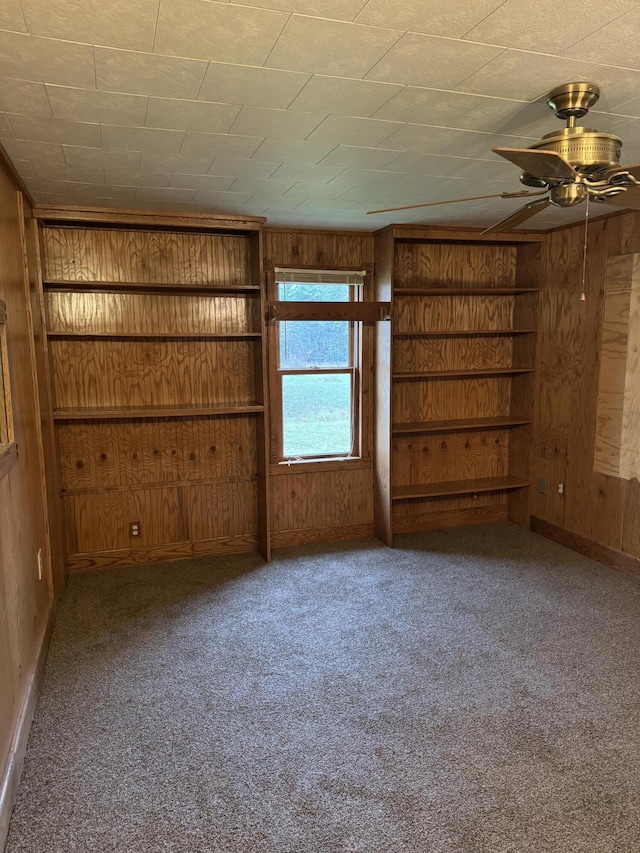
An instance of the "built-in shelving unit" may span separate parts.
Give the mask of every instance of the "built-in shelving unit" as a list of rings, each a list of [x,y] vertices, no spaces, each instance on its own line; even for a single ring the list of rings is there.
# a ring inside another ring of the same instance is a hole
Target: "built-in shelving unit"
[[[149,218],[120,225],[96,215],[96,222],[49,221],[43,213],[40,223],[42,277],[59,459],[60,487],[65,513],[68,562],[71,569],[174,558],[178,556],[258,549],[269,558],[269,526],[266,445],[267,407],[262,273],[261,218],[179,217],[174,223],[165,216],[156,228]]]
[[[539,278],[539,247],[529,234],[522,244],[516,234],[511,241],[486,239],[473,232],[457,232],[447,239],[440,228],[435,238],[430,231],[392,226],[376,234],[377,299],[392,302],[392,330],[379,329],[377,341],[376,456],[376,531],[381,539],[391,545],[394,533],[509,519],[526,526],[529,520],[529,446],[531,434]]]

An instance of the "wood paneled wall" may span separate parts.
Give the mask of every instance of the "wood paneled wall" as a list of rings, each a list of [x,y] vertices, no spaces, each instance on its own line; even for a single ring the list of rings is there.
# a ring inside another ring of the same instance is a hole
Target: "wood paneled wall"
[[[47,545],[47,514],[37,376],[38,368],[34,350],[34,332],[39,326],[39,315],[34,317],[32,298],[26,273],[27,249],[23,238],[25,229],[21,196],[0,166],[0,298],[7,305],[7,332],[12,403],[18,459],[0,478],[0,849],[3,845],[20,770],[36,694],[38,675],[46,651],[53,597],[50,554]],[[39,579],[38,550],[43,555],[43,576]]]
[[[363,439],[363,460],[355,462],[303,464],[297,472],[294,467],[272,466],[270,482],[272,507],[271,524],[273,546],[277,547],[315,541],[365,537],[373,534],[373,498],[372,443],[369,427]],[[374,261],[373,236],[364,234],[344,234],[266,229],[264,235],[264,257],[281,266],[306,266],[330,269],[336,267],[360,269]],[[367,355],[363,369],[368,375],[368,388],[372,388],[372,363],[369,355],[373,331],[372,326],[365,326],[367,345],[363,348]],[[371,391],[362,402],[366,412],[366,423],[371,424]],[[364,298],[372,301],[376,297],[373,292]]]
[[[532,514],[548,525],[571,534],[565,541],[600,556],[607,552],[593,547],[589,543],[640,558],[640,485],[637,479],[626,480],[594,472],[594,461],[600,356],[605,299],[605,282],[608,257],[640,252],[640,213],[627,213],[593,221],[589,226],[585,289],[586,301],[581,301],[584,226],[571,227],[550,235],[544,249],[544,272],[542,283],[532,477],[547,479],[547,494],[540,494],[534,483]],[[558,494],[558,483],[564,483],[565,493]],[[553,529],[536,524],[537,528],[549,533]]]

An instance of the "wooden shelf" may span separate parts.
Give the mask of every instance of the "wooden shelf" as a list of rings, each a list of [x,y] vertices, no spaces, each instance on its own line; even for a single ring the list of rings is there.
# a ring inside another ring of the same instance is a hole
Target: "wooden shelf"
[[[394,333],[394,338],[411,338],[456,337],[487,337],[514,336],[532,334],[536,334],[536,329],[499,329],[447,330],[439,330],[420,332],[400,332]]]
[[[392,493],[392,500],[408,500],[424,498],[453,496],[458,495],[482,493],[497,491],[507,491],[525,488],[529,486],[529,482],[516,477],[506,476],[502,477],[484,478],[472,480],[465,480],[395,487]]]
[[[451,431],[497,429],[521,426],[530,424],[531,420],[524,419],[508,416],[496,417],[441,420],[437,421],[408,423],[395,423],[392,427],[392,435],[437,433]]]
[[[178,295],[183,294],[192,295],[200,293],[213,294],[217,293],[230,294],[236,293],[245,294],[260,293],[260,285],[243,285],[239,286],[229,285],[197,284],[187,284],[159,282],[155,283],[96,281],[78,281],[61,280],[57,281],[43,281],[44,290],[72,290],[80,292],[91,292],[107,290],[111,291],[164,292],[169,291]]]
[[[520,368],[504,367],[502,368],[480,368],[456,370],[401,373],[393,374],[393,380],[400,380],[422,379],[439,378],[462,378],[467,377],[471,378],[484,375],[491,376],[501,376],[514,375],[534,372],[534,368]]]
[[[261,332],[202,333],[148,333],[126,332],[72,332],[55,331],[46,333],[48,338],[114,339],[232,339],[261,338]]]
[[[170,406],[124,407],[94,408],[62,408],[54,410],[53,414],[54,420],[86,420],[130,418],[150,418],[187,417],[205,415],[226,415],[255,413],[264,411],[264,406],[260,404],[242,403],[221,405],[208,404],[184,406]]]
[[[394,295],[407,296],[452,296],[469,295],[500,296],[519,295],[529,293],[535,293],[539,292],[539,288],[428,288],[411,288],[397,287],[393,289]]]

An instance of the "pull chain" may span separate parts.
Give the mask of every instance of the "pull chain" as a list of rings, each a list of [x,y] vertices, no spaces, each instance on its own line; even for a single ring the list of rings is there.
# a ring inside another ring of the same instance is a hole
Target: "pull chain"
[[[586,276],[587,248],[587,235],[589,211],[589,195],[587,195],[586,202],[585,224],[584,235],[583,257],[582,276],[582,290],[580,298],[580,302],[586,302],[585,286]]]

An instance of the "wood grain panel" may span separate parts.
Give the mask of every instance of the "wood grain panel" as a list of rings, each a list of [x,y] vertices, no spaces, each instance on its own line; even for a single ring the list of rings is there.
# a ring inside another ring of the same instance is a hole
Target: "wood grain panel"
[[[607,264],[600,370],[597,403],[597,423],[594,468],[598,472],[628,479],[640,477],[640,339],[640,254],[609,257]]]
[[[278,265],[294,267],[299,266],[309,266],[321,269],[343,268],[362,269],[364,264],[374,262],[374,244],[372,234],[341,234],[329,232],[268,229],[264,231],[265,257],[271,259]]]
[[[7,317],[6,334],[13,416],[17,453],[14,464],[0,476],[0,848],[3,847],[29,724],[29,711],[35,690],[33,686],[39,659],[45,656],[48,640],[47,627],[52,607],[52,590],[48,582],[49,562],[47,558],[47,510],[43,480],[44,470],[38,373],[35,337],[39,322],[37,298],[31,299],[30,284],[24,263],[30,251],[24,244],[24,231],[22,198],[0,163],[0,300],[6,304]],[[38,550],[44,552],[44,577],[38,579]]]
[[[458,434],[449,433],[407,438],[396,438],[393,443],[393,486],[410,485],[503,476],[509,472],[509,430],[499,430],[474,433]]]
[[[59,408],[74,407],[102,407],[252,402],[255,394],[253,342],[243,340],[137,340],[61,339],[50,341],[53,374],[56,387],[56,403]]]
[[[508,520],[508,508],[506,496],[493,503],[458,509],[445,509],[433,507],[415,515],[397,515],[394,505],[393,527],[394,533],[406,533],[423,531],[435,529],[443,529],[473,524],[503,522]],[[476,500],[479,504],[480,497]]]
[[[108,492],[97,494],[75,495],[64,498],[67,522],[68,554],[88,553],[125,548],[133,548],[187,540],[180,508],[181,490],[177,487],[166,487],[116,492]],[[130,535],[129,525],[134,522],[140,523],[140,534],[137,538]]]
[[[352,470],[346,468],[341,470],[321,471],[301,474],[294,472],[290,474],[272,478],[272,530],[280,532],[290,530],[307,530],[347,524],[372,523],[373,517],[372,472],[368,469],[356,468]]]
[[[510,287],[515,283],[516,263],[516,246],[509,246],[433,243],[396,243],[394,278],[397,287],[425,287],[433,286],[442,287]]]
[[[457,338],[395,338],[393,348],[394,372],[400,373],[413,371],[422,372],[437,370],[454,370],[507,367],[511,366],[513,357],[513,340],[507,337]]]
[[[169,283],[178,285],[239,286],[250,284],[250,244],[246,236],[124,230],[100,228],[44,227],[43,231],[44,261],[44,277],[46,281],[110,282]]]
[[[238,333],[259,331],[259,300],[231,295],[165,294],[51,291],[46,294],[49,333],[87,334],[190,335],[221,333]]]
[[[237,481],[221,484],[194,485],[184,488],[184,498],[187,523],[187,540],[194,541],[227,536],[238,536],[246,534],[257,534],[257,485],[255,481]]]
[[[420,297],[395,295],[393,308],[394,330],[396,334],[433,332],[454,330],[493,329],[501,330],[513,328],[514,301],[524,297],[502,296],[429,296]]]
[[[444,379],[416,380],[396,383],[392,390],[394,421],[401,422],[419,422],[437,420],[447,420],[460,417],[462,413],[469,418],[505,416],[509,413],[511,380],[507,377],[480,377],[471,379]]]
[[[83,490],[97,491],[126,486],[136,486],[162,483],[257,476],[256,421],[254,417],[224,417],[119,421],[103,420],[60,423],[58,429],[62,476],[62,486],[66,491]]]

